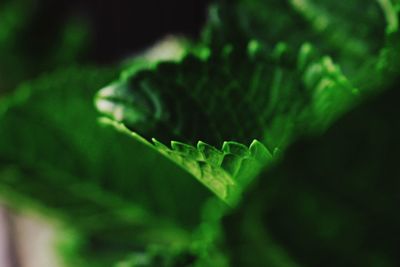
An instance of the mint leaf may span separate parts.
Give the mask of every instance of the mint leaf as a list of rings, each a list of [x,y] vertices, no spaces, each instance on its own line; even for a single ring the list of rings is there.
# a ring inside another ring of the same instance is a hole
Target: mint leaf
[[[271,160],[271,152],[285,148],[295,136],[324,129],[332,121],[349,107],[358,97],[359,92],[349,82],[329,57],[319,58],[309,44],[304,44],[298,53],[290,50],[281,42],[267,57],[263,45],[252,39],[245,51],[238,50],[231,46],[226,47],[224,55],[213,55],[205,59],[190,55],[179,62],[164,62],[129,76],[124,76],[98,92],[96,99],[97,108],[111,119],[111,124],[126,133],[133,132],[132,136],[152,146],[187,170],[222,199],[231,204],[261,167]],[[229,140],[236,142],[237,154],[227,151],[222,144]],[[261,157],[253,155],[250,151],[257,145],[257,151],[264,151]],[[171,143],[171,148],[166,145],[172,140],[178,140]],[[223,147],[221,151],[214,147]],[[250,149],[246,146],[251,143]]]
[[[203,185],[207,187],[217,196],[228,204],[233,205],[237,202],[244,187],[251,182],[252,178],[256,175],[263,166],[272,159],[272,156],[262,143],[254,140],[248,148],[240,143],[232,142],[224,142],[222,149],[218,149],[206,143],[200,141],[194,146],[172,140],[170,148],[153,138],[152,141],[148,141],[134,132],[132,132],[122,124],[108,119],[103,119],[103,123],[113,126],[120,131],[149,146],[168,158],[200,181]]]

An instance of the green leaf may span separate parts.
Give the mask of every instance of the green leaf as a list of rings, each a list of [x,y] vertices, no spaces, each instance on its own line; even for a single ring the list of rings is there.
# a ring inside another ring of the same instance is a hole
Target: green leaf
[[[104,118],[103,123],[111,125],[120,131],[149,146],[174,162],[196,178],[222,200],[231,205],[237,202],[243,187],[248,184],[251,180],[266,163],[272,159],[272,156],[262,143],[254,140],[248,148],[240,143],[232,142],[224,142],[222,149],[218,149],[201,141],[197,142],[197,147],[176,141],[171,141],[170,147],[160,142],[153,138],[151,142],[126,128],[123,124]]]
[[[120,79],[99,91],[96,97],[96,107],[110,119],[112,124],[124,132],[133,132],[132,136],[146,143],[150,143],[160,152],[185,169],[221,198],[231,205],[261,167],[272,160],[271,151],[284,148],[297,136],[305,133],[323,130],[358,98],[358,90],[353,87],[329,57],[318,58],[309,44],[304,44],[298,53],[289,50],[285,44],[279,43],[270,55],[266,56],[262,45],[252,39],[245,51],[238,50],[231,46],[226,47],[224,55],[213,55],[204,60],[190,54],[180,62],[164,62],[130,76],[123,75]],[[265,155],[256,157],[253,150]],[[166,145],[173,140],[179,140],[171,142],[171,148]],[[251,143],[250,149],[246,146]]]
[[[38,210],[67,224],[72,225],[82,238],[75,251],[76,255],[82,255],[83,259],[79,257],[75,260],[87,262],[91,266],[109,266],[132,251],[145,249],[150,244],[178,244],[182,246],[190,242],[188,230],[195,228],[200,220],[200,210],[205,200],[211,196],[208,192],[175,166],[153,151],[132,139],[100,125],[97,121],[97,113],[92,104],[95,89],[103,86],[115,78],[115,70],[82,67],[68,69],[45,75],[39,79],[23,85],[12,95],[0,100],[0,188],[1,196],[12,205]],[[101,251],[102,257],[92,254]]]

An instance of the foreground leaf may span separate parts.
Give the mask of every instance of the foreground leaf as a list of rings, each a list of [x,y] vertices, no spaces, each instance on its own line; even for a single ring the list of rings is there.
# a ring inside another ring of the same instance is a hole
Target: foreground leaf
[[[44,76],[40,79],[22,86],[11,96],[0,100],[0,195],[13,205],[38,210],[61,221],[72,225],[82,237],[80,253],[91,266],[109,266],[117,260],[124,258],[131,251],[146,249],[149,244],[167,244],[186,245],[190,240],[187,230],[192,229],[198,224],[201,206],[209,196],[208,192],[173,165],[145,146],[98,124],[96,111],[91,104],[95,89],[104,85],[114,78],[116,71],[112,70],[91,68],[71,68]],[[94,251],[102,251],[102,257],[93,255]],[[191,199],[186,204],[182,199]]]

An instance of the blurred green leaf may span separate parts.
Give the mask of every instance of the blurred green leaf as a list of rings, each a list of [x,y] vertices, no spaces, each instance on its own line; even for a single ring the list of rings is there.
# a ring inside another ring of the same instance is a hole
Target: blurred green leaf
[[[95,251],[103,251],[104,255],[102,266],[125,256],[124,252],[129,252],[136,248],[146,248],[148,243],[160,243],[176,242],[180,244],[189,240],[185,231],[194,228],[200,219],[200,210],[203,203],[210,195],[198,184],[173,165],[145,146],[131,139],[97,123],[97,114],[91,102],[94,92],[115,77],[116,70],[89,68],[71,68],[44,76],[37,80],[23,85],[11,96],[1,100],[0,133],[0,187],[3,196],[15,205],[33,207],[73,225],[86,236],[85,242],[89,242],[87,246]]]
[[[396,1],[384,0],[371,0],[365,1],[359,0],[346,3],[338,1],[290,0],[281,1],[277,0],[262,1],[254,0],[240,0],[228,1],[220,0],[210,9],[209,22],[204,33],[205,39],[216,49],[221,50],[228,43],[237,45],[242,48],[246,46],[246,42],[252,39],[257,39],[271,49],[278,42],[287,42],[291,48],[299,48],[305,41],[315,45],[321,55],[329,55],[341,65],[347,75],[355,75],[361,65],[367,63],[365,59],[377,54],[384,45],[384,39],[385,31],[394,31],[398,26],[398,20],[395,14],[395,7]]]
[[[67,66],[81,61],[86,48],[86,44],[89,39],[90,31],[87,21],[78,16],[74,17],[63,16],[57,17],[57,14],[48,13],[44,7],[47,4],[34,0],[3,0],[0,5],[0,94],[11,91],[20,83],[25,80],[35,78],[44,71],[51,71],[62,66]],[[52,23],[51,27],[48,26],[49,22]]]

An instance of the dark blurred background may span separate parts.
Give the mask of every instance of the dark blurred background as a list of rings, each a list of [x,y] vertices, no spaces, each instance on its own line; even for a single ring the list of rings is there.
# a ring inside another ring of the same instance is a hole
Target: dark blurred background
[[[87,0],[60,1],[44,0],[0,0],[0,95],[13,89],[23,81],[34,79],[43,73],[75,64],[90,64],[103,65],[117,63],[124,59],[134,55],[168,35],[186,36],[195,40],[200,34],[202,26],[206,20],[208,1],[186,1],[182,0],[164,1],[149,0],[145,1],[135,1],[121,0],[111,1],[99,0],[95,1]]]
[[[197,38],[206,18],[208,0],[189,1],[185,0],[170,0],[166,1],[158,0],[135,1],[123,0],[106,1],[102,0],[78,0],[64,1],[42,0],[37,2],[37,13],[36,18],[29,33],[37,38],[32,39],[32,53],[39,55],[44,52],[44,48],[52,44],[51,39],[69,18],[74,17],[81,19],[87,23],[92,34],[88,45],[90,49],[85,59],[91,61],[102,63],[114,62],[134,52],[145,48],[167,34],[178,34]]]

